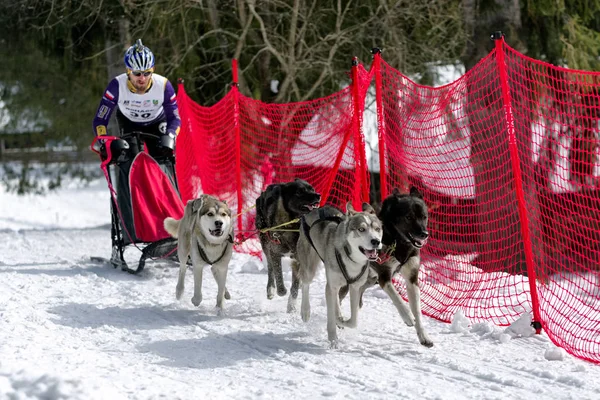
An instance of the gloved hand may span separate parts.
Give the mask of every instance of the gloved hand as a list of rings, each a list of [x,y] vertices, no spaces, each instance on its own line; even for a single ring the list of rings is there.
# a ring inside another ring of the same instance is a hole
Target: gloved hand
[[[129,153],[130,148],[129,143],[124,140],[119,138],[117,139],[111,137],[109,141],[102,139],[98,139],[94,142],[93,149],[100,154],[101,160],[105,160],[109,157],[109,153],[107,150],[107,144],[110,143],[110,163],[121,163],[126,161],[130,158]]]
[[[110,162],[118,164],[128,161],[130,158],[129,150],[130,152],[130,147],[128,142],[122,139],[115,139],[110,143],[111,157]]]
[[[92,150],[98,153],[103,161],[106,160],[107,156],[106,145],[104,138],[98,137],[94,142],[92,148]]]
[[[174,151],[175,147],[175,140],[176,136],[175,134],[171,132],[167,132],[167,133],[162,135],[159,140],[159,146],[163,148],[169,149],[173,151]]]

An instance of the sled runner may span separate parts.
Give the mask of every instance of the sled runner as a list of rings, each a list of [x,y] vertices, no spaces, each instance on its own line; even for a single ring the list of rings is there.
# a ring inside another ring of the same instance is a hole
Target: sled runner
[[[138,132],[120,137],[108,136],[94,138],[91,149],[101,156],[101,167],[105,175],[111,195],[111,229],[112,249],[110,262],[115,268],[120,267],[124,271],[134,274],[143,270],[147,259],[170,258],[176,261],[177,240],[172,238],[164,229],[163,222],[166,217],[182,218],[184,209],[184,205],[180,197],[175,176],[175,163],[172,149],[159,147],[157,136]],[[136,269],[129,267],[122,256],[127,246],[134,246],[140,249],[142,253]],[[152,157],[147,151],[150,146],[153,151]],[[145,145],[155,140],[154,146]]]

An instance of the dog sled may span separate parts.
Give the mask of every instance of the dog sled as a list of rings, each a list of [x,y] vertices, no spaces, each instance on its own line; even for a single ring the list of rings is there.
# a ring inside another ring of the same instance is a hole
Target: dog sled
[[[171,259],[177,262],[177,239],[173,239],[164,229],[163,222],[166,217],[182,218],[184,210],[184,205],[180,197],[175,174],[175,163],[172,143],[161,143],[156,136],[139,132],[135,132],[121,137],[107,136],[93,139],[91,149],[100,155],[102,169],[106,178],[111,196],[110,202],[111,222],[111,258],[91,257],[93,262],[108,262],[114,267],[133,274],[143,271],[147,259]],[[136,247],[142,252],[135,268],[130,268],[123,257],[127,247]],[[152,154],[148,151],[150,147]]]

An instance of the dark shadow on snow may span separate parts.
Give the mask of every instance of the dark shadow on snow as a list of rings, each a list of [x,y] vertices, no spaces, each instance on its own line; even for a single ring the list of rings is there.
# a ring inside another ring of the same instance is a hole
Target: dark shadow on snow
[[[0,274],[4,272],[15,272],[20,274],[41,275],[68,277],[80,275],[95,275],[111,281],[141,281],[155,279],[155,270],[178,267],[179,264],[169,260],[147,261],[147,268],[139,274],[133,275],[123,271],[119,268],[115,268],[109,262],[95,262],[88,259],[83,259],[75,263],[66,261],[48,262],[26,262],[10,264],[0,262]],[[45,268],[48,266],[57,266],[64,265],[64,268]]]
[[[166,359],[159,364],[181,368],[211,369],[231,366],[241,362],[271,358],[280,359],[279,355],[294,353],[325,354],[327,350],[314,344],[297,339],[307,336],[307,341],[311,340],[310,336],[305,333],[290,333],[282,334],[264,333],[253,331],[241,331],[234,333],[220,335],[209,333],[207,337],[192,339],[158,341],[138,346],[140,352],[150,352]]]
[[[80,329],[91,328],[98,328],[104,326],[134,330],[155,329],[160,329],[171,326],[187,326],[202,322],[210,321],[223,318],[215,315],[201,315],[198,310],[190,309],[169,309],[159,306],[145,306],[129,308],[124,308],[116,306],[100,308],[92,304],[71,303],[49,309],[48,313],[56,315],[58,318],[52,318],[53,322],[62,325]]]
[[[245,313],[223,316],[203,313],[202,309],[176,309],[164,307],[159,305],[124,308],[116,306],[100,308],[92,304],[70,303],[49,309],[48,313],[56,315],[58,318],[52,318],[54,323],[79,329],[96,328],[107,326],[131,330],[141,330],[160,329],[172,326],[192,326],[201,322],[218,321],[228,319],[246,320],[266,315],[264,312]]]

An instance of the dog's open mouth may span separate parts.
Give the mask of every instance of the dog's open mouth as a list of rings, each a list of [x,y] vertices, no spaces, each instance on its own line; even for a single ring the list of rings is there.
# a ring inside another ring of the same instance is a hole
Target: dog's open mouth
[[[209,231],[212,236],[219,237],[223,235],[223,230],[220,228],[218,228],[213,230],[209,229]]]
[[[408,233],[408,236],[412,245],[417,248],[421,248],[426,244],[427,240],[427,238],[423,239],[418,239],[414,237],[411,233]]]
[[[359,249],[369,260],[374,261],[377,259],[378,254],[378,250],[376,249],[366,249],[361,246],[359,246]]]
[[[308,205],[306,205],[302,206],[308,210],[309,211],[313,211],[311,210],[319,208],[319,202],[315,202],[315,203]]]

